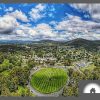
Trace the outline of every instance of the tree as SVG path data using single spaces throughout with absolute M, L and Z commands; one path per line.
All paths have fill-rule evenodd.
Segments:
M 64 60 L 63 64 L 64 62 L 64 66 L 71 66 L 72 65 L 72 61 L 69 59 L 65 60 Z
M 9 62 L 9 60 L 8 59 L 4 59 L 3 63 L 0 65 L 0 70 L 1 72 L 5 70 L 11 69 L 13 66 L 13 64 Z
M 95 80 L 100 80 L 100 67 L 96 67 L 93 71 L 92 73 L 94 81 Z
M 11 94 L 9 90 L 6 86 L 7 85 L 3 84 L 1 94 L 1 96 L 9 96 Z
M 18 78 L 18 84 L 22 86 L 26 86 L 24 85 L 28 84 L 29 78 L 29 74 L 30 74 L 28 69 L 25 67 L 21 68 L 23 67 L 16 67 L 12 69 L 10 73 L 10 74 L 12 77 L 13 78 L 17 76 Z
M 28 60 L 28 65 L 29 69 L 31 69 L 36 66 L 36 62 L 35 64 L 34 59 L 30 60 Z
M 78 85 L 77 84 L 73 84 L 75 85 L 67 86 L 64 87 L 62 95 L 65 96 L 78 96 Z
M 85 69 L 83 73 L 84 73 L 85 76 L 84 77 L 85 80 L 93 80 L 93 75 L 91 71 L 87 69 Z

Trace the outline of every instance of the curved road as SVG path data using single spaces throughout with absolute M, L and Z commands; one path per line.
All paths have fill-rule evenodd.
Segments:
M 31 86 L 29 81 L 29 84 L 27 86 L 30 90 L 31 92 L 37 96 L 46 97 L 58 97 L 63 91 L 64 86 L 60 91 L 49 94 L 43 94 L 37 91 L 33 88 Z M 30 77 L 31 79 L 31 75 L 40 70 L 41 69 L 43 68 L 38 68 L 40 69 L 36 69 L 35 72 L 33 68 L 30 73 Z M 66 84 L 68 84 L 68 79 L 67 82 Z

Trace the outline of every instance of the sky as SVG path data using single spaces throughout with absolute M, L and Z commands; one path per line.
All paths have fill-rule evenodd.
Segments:
M 32 3 L 30 4 L 24 3 L 22 4 L 0 4 L 0 40 L 16 40 L 31 41 L 44 40 L 46 39 L 58 41 L 67 41 L 72 40 L 78 38 L 82 38 L 90 40 L 100 40 L 100 4 L 62 4 L 64 3 L 57 4 L 49 3 L 51 4 L 45 3 Z

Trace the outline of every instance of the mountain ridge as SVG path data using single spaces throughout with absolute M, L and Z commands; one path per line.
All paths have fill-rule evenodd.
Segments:
M 20 43 L 24 44 L 29 43 L 31 44 L 38 43 L 36 44 L 41 43 L 39 44 L 44 43 L 54 43 L 67 45 L 80 46 L 85 45 L 89 46 L 87 45 L 93 45 L 100 46 L 100 40 L 89 40 L 81 38 L 76 38 L 78 39 L 74 39 L 69 41 L 60 41 L 50 40 L 46 40 L 34 41 L 30 41 L 16 40 L 5 40 L 7 41 L 3 40 L 4 41 L 0 40 L 0 44 L 22 44 Z

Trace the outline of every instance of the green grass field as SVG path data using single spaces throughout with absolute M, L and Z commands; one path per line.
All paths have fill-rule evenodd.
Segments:
M 66 83 L 68 78 L 67 73 L 64 69 L 56 68 L 43 68 L 45 69 L 41 69 L 33 74 L 31 77 L 31 79 L 30 83 L 33 88 L 41 93 L 47 94 L 56 92 L 59 91 L 62 87 L 63 89 L 63 87 Z

